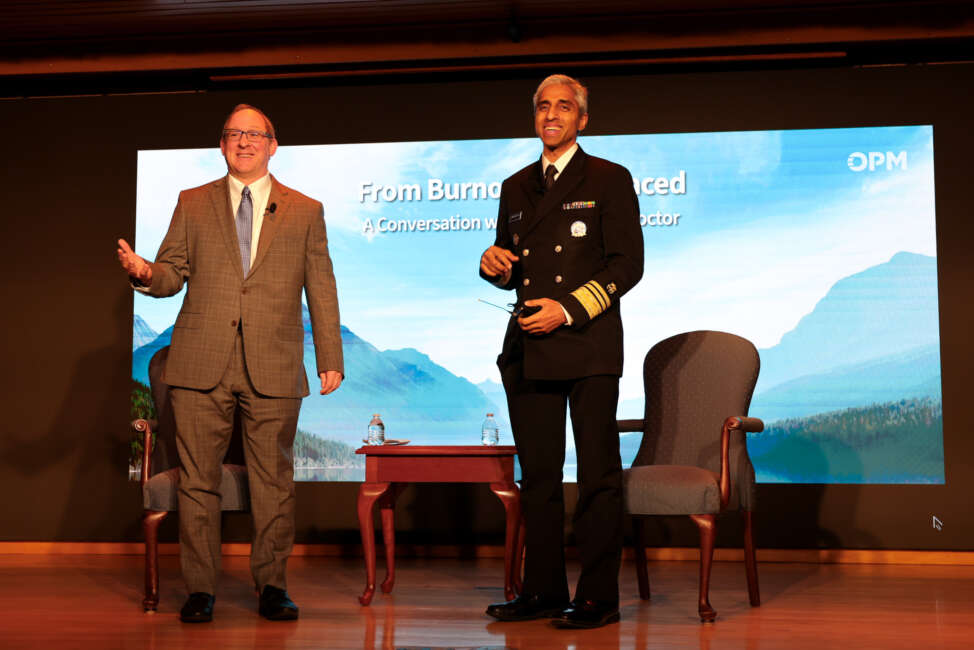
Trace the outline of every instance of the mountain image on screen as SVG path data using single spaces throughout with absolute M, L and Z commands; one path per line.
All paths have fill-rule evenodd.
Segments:
M 773 347 L 760 350 L 762 370 L 749 413 L 766 421 L 766 432 L 752 436 L 748 443 L 759 481 L 798 483 L 944 483 L 936 263 L 933 257 L 901 252 L 888 261 L 839 280 L 807 315 Z M 318 395 L 309 314 L 304 309 L 305 367 L 312 393 L 302 404 L 296 448 L 297 478 L 305 480 L 362 480 L 365 472 L 353 450 L 361 445 L 371 413 L 381 412 L 388 438 L 411 440 L 412 444 L 478 444 L 481 422 L 487 412 L 497 413 L 504 445 L 512 442 L 502 386 L 490 380 L 476 384 L 456 375 L 417 349 L 380 350 L 342 325 L 346 378 L 339 390 L 325 398 Z M 153 353 L 171 341 L 172 326 L 157 335 L 136 314 L 133 337 L 144 343 L 133 352 L 133 378 L 148 384 L 147 367 Z M 639 436 L 623 437 L 623 462 L 632 458 Z M 574 449 L 567 450 L 565 480 L 573 479 Z
M 760 351 L 761 372 L 749 413 L 766 421 L 766 432 L 750 436 L 748 447 L 759 481 L 797 483 L 944 483 L 944 465 L 936 258 L 900 251 L 888 261 L 836 282 L 823 299 L 776 346 Z
M 346 376 L 339 390 L 326 397 L 320 396 L 316 388 L 320 383 L 317 374 L 309 313 L 304 306 L 303 315 L 305 334 L 305 366 L 311 393 L 302 403 L 295 449 L 296 479 L 301 480 L 364 480 L 364 464 L 351 452 L 362 445 L 371 413 L 380 412 L 386 425 L 386 437 L 396 439 L 409 439 L 414 444 L 479 444 L 481 424 L 487 412 L 506 413 L 472 382 L 451 373 L 424 354 L 412 348 L 380 351 L 345 327 L 341 326 Z M 133 378 L 148 385 L 148 363 L 154 353 L 171 342 L 172 325 L 133 352 Z M 136 315 L 136 331 L 143 334 L 152 330 Z M 511 431 L 506 417 L 497 417 L 503 431 Z M 329 459 L 331 464 L 321 463 L 321 458 Z M 318 451 L 301 454 L 315 447 Z M 509 438 L 501 443 L 512 444 Z
M 153 330 L 137 313 L 134 317 L 133 328 L 133 352 L 153 342 L 158 337 L 158 333 Z

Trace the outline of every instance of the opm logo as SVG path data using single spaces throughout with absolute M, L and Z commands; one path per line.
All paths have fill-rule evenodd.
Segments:
M 889 152 L 871 151 L 873 152 L 854 152 L 849 155 L 847 162 L 850 171 L 859 172 L 866 170 L 873 171 L 885 165 L 886 170 L 891 170 L 897 168 L 904 170 L 908 169 L 907 156 L 907 151 L 900 151 L 899 153 Z

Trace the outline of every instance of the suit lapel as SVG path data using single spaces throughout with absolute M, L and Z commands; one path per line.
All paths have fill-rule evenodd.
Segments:
M 251 269 L 251 274 L 258 268 L 265 257 L 268 249 L 276 234 L 280 223 L 287 211 L 289 204 L 288 189 L 276 181 L 272 174 L 271 179 L 272 185 L 259 236 L 257 253 Z M 274 206 L 273 211 L 270 206 Z
M 586 155 L 579 147 L 566 167 L 561 173 L 552 188 L 542 196 L 536 207 L 534 218 L 527 226 L 522 236 L 526 235 L 532 230 L 547 216 L 553 211 L 557 210 L 564 198 L 584 180 L 584 171 Z M 540 187 L 540 160 L 538 164 L 539 169 L 536 175 Z
M 240 257 L 239 244 L 236 230 L 235 219 L 230 206 L 228 178 L 226 176 L 221 179 L 213 182 L 210 187 L 210 199 L 212 203 L 214 213 L 217 217 L 218 228 L 221 232 L 231 260 L 236 260 L 236 272 L 242 279 L 243 273 Z

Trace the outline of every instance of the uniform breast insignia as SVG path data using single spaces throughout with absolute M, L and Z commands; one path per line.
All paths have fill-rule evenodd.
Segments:
M 512 239 L 515 246 L 518 245 L 519 241 L 519 236 L 516 232 L 514 235 L 513 233 Z
M 514 213 L 509 216 L 509 223 L 512 223 L 521 220 L 523 214 L 523 210 L 518 212 Z
M 587 234 L 587 228 L 586 224 L 582 221 L 576 221 L 571 224 L 570 229 L 571 235 L 576 238 L 585 237 Z
M 563 210 L 569 210 L 586 209 L 593 208 L 597 205 L 595 201 L 576 201 L 574 202 L 565 203 L 561 206 Z
M 609 283 L 606 288 L 608 294 L 610 295 L 614 294 L 617 290 L 617 286 L 613 283 Z

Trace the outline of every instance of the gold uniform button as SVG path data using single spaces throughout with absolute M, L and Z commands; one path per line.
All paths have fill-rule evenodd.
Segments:
M 555 278 L 554 277 L 556 283 L 561 283 L 563 279 L 562 276 L 558 275 L 556 275 Z
M 530 252 L 530 249 L 525 248 L 522 252 L 523 256 L 529 256 Z
M 523 286 L 529 286 L 530 284 L 530 280 L 529 278 L 525 278 L 523 281 Z
M 562 246 L 560 245 L 556 245 L 554 249 L 556 253 L 560 253 L 562 250 Z

